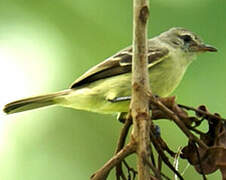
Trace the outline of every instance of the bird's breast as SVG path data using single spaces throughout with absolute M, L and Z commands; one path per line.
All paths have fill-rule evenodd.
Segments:
M 186 66 L 183 66 L 176 61 L 172 59 L 167 59 L 162 62 L 149 69 L 150 85 L 150 87 L 154 95 L 155 94 L 164 97 L 170 95 L 174 89 L 178 86 L 183 77 L 184 74 L 186 70 Z

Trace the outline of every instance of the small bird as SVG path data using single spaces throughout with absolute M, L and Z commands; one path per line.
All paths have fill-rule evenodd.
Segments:
M 133 51 L 131 46 L 122 50 L 90 69 L 76 80 L 70 87 L 69 89 L 54 93 L 27 98 L 12 102 L 6 105 L 3 110 L 5 113 L 10 114 L 38 108 L 53 105 L 58 105 L 76 109 L 108 114 L 117 113 L 128 113 L 131 94 L 131 72 Z M 163 97 L 168 96 L 179 84 L 187 68 L 199 53 L 204 52 L 216 52 L 217 49 L 209 45 L 204 44 L 196 34 L 186 29 L 177 27 L 178 28 L 172 28 L 156 37 L 148 40 L 148 66 L 150 85 L 153 94 Z

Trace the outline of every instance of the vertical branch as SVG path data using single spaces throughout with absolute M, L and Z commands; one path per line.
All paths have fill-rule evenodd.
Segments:
M 150 132 L 150 124 L 149 103 L 149 99 L 147 93 L 146 93 L 149 89 L 149 81 L 147 65 L 147 49 L 148 51 L 147 42 L 147 29 L 149 13 L 149 0 L 134 0 L 133 11 L 134 11 L 133 24 L 133 55 L 132 78 L 132 99 L 130 107 L 131 115 L 132 113 L 134 128 L 133 126 L 132 138 L 136 141 L 137 145 L 137 158 L 138 180 L 145 180 L 150 179 L 150 167 L 147 162 L 150 157 L 150 140 L 149 136 Z

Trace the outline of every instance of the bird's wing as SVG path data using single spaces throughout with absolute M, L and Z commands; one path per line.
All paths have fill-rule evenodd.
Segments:
M 132 62 L 132 49 L 133 48 L 129 47 L 117 53 L 113 56 L 93 67 L 81 76 L 72 84 L 70 88 L 76 88 L 85 84 L 89 83 L 102 79 L 126 73 L 131 72 Z M 169 51 L 167 48 L 155 48 L 157 47 L 150 48 L 149 46 L 148 57 L 148 68 L 149 68 L 160 62 L 165 59 L 168 55 Z

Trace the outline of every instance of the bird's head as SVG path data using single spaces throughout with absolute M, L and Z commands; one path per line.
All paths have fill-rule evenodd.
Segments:
M 177 49 L 181 49 L 183 51 L 187 54 L 196 54 L 200 52 L 215 52 L 218 50 L 214 47 L 203 43 L 203 42 L 196 34 L 190 31 L 183 28 L 177 27 L 176 28 L 172 28 L 169 30 L 161 34 L 159 37 L 162 41 Z

